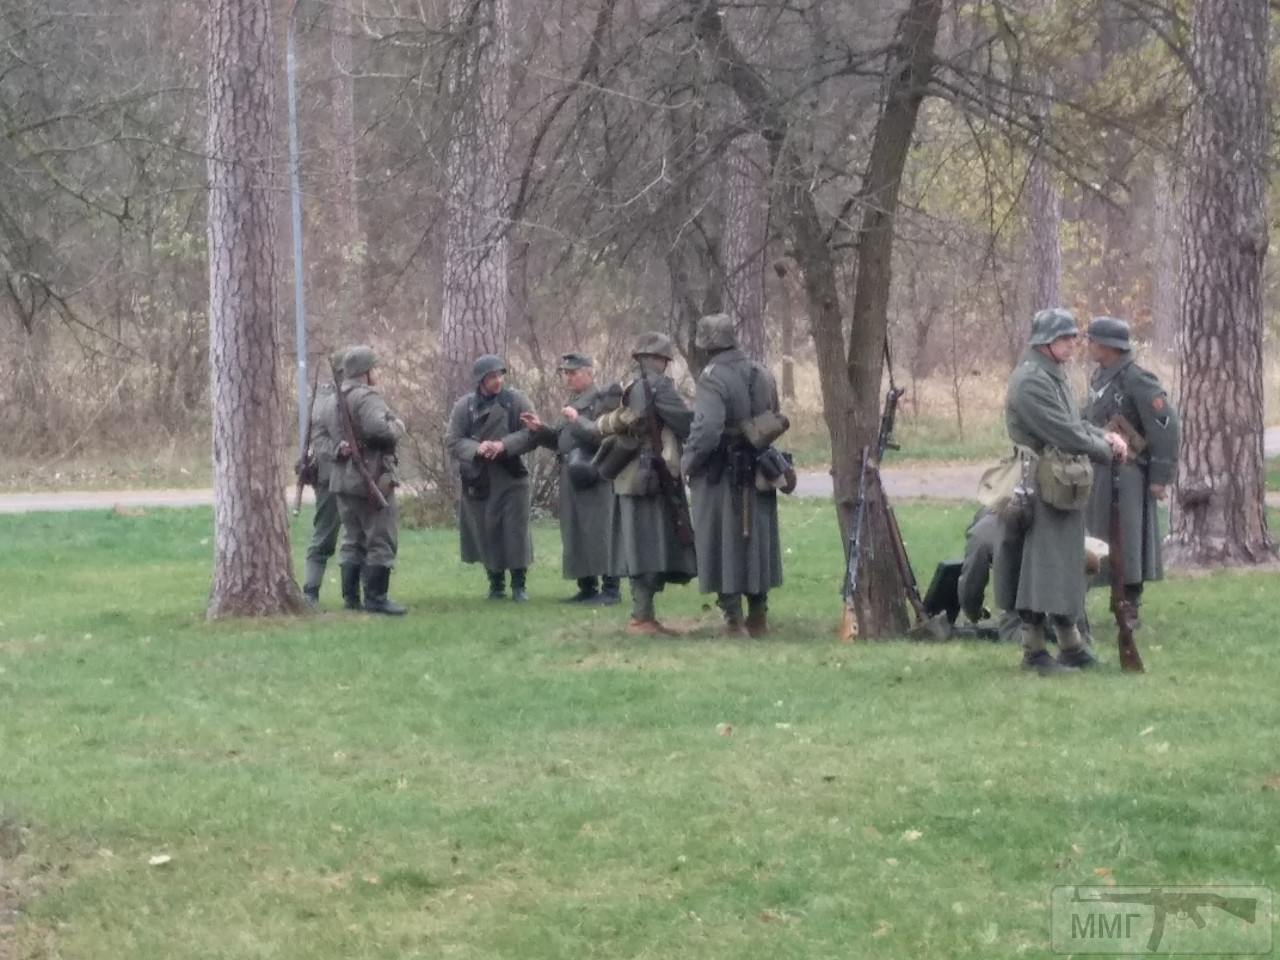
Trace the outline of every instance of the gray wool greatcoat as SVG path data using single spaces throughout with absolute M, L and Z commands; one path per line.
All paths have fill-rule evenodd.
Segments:
M 607 408 L 607 396 L 593 384 L 586 390 L 569 398 L 567 404 L 580 412 L 576 421 L 559 418 L 534 436 L 538 444 L 555 449 L 558 466 L 559 524 L 563 550 L 562 568 L 565 579 L 577 579 L 608 574 L 610 569 L 611 526 L 615 498 L 612 483 L 602 479 L 586 489 L 575 487 L 569 478 L 568 458 L 574 449 L 583 450 L 588 461 L 602 441 L 594 422 Z
M 698 377 L 692 428 L 684 450 L 682 466 L 689 479 L 698 564 L 699 590 L 704 593 L 759 595 L 783 584 L 776 490 L 762 493 L 755 487 L 753 470 L 751 482 L 737 486 L 724 462 L 729 445 L 744 444 L 738 425 L 763 412 L 779 410 L 776 386 L 770 371 L 749 359 L 738 347 L 716 353 Z M 750 537 L 743 536 L 744 497 L 750 520 Z
M 661 494 L 638 494 L 633 484 L 636 477 L 636 463 L 634 459 L 613 482 L 615 497 L 611 527 L 610 574 L 620 576 L 662 575 L 666 583 L 686 584 L 696 576 L 697 568 L 694 547 L 681 544 L 668 507 Z M 661 425 L 663 451 L 657 451 L 674 475 L 679 477 L 681 445 L 688 437 L 693 415 L 669 376 L 647 373 L 647 378 Z M 622 409 L 600 418 L 602 433 L 627 432 L 640 439 L 643 450 L 653 453 L 651 436 L 644 426 L 648 408 L 642 382 L 634 381 L 624 389 Z M 634 416 L 635 422 L 623 426 L 621 415 L 624 409 Z
M 1127 358 L 1110 368 L 1099 367 L 1091 376 L 1085 419 L 1101 428 L 1119 412 L 1147 442 L 1146 450 L 1119 467 L 1124 579 L 1129 584 L 1162 579 L 1161 530 L 1156 498 L 1150 492 L 1151 484 L 1172 485 L 1176 469 L 1180 428 L 1176 411 L 1156 376 Z M 1110 492 L 1112 463 L 1095 464 L 1094 485 L 1087 513 L 1087 526 L 1091 535 L 1110 543 Z
M 1001 608 L 1077 618 L 1083 614 L 1086 583 L 1084 543 L 1085 509 L 1066 511 L 1050 506 L 1035 494 L 1033 521 L 1023 535 L 1005 535 L 996 551 L 995 578 L 996 602 Z M 1086 455 L 1096 463 L 1109 461 L 1112 455 L 1103 430 L 1083 420 L 1061 364 L 1030 348 L 1012 373 L 1006 396 L 1006 425 L 1011 441 L 1040 453 L 1050 445 L 1065 453 Z
M 529 399 L 518 390 L 504 388 L 497 396 L 485 397 L 477 390 L 460 398 L 452 409 L 446 441 L 449 452 L 459 464 L 475 465 L 487 478 L 488 494 L 482 499 L 472 499 L 462 492 L 458 509 L 462 562 L 482 563 L 487 570 L 525 569 L 532 564 L 533 554 L 530 532 L 530 482 L 520 457 L 536 446 L 532 434 L 520 425 L 519 414 L 533 411 Z M 479 443 L 485 440 L 503 440 L 507 452 L 492 462 L 478 455 Z

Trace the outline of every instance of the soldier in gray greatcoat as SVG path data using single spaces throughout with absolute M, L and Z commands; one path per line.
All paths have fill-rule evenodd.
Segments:
M 771 484 L 764 493 L 756 485 L 757 450 L 743 436 L 743 424 L 768 411 L 779 412 L 776 384 L 768 369 L 746 356 L 740 349 L 731 317 L 722 313 L 701 318 L 696 329 L 696 345 L 711 354 L 697 381 L 693 423 L 681 462 L 689 479 L 700 591 L 716 594 L 728 633 L 761 636 L 767 632 L 767 592 L 783 583 L 776 490 Z M 747 618 L 743 621 L 742 596 L 747 598 Z
M 336 496 L 344 533 L 340 553 L 344 602 L 350 610 L 360 606 L 359 592 L 363 586 L 363 609 L 368 612 L 402 616 L 407 610 L 388 598 L 390 577 L 398 549 L 397 507 L 394 487 L 398 486 L 396 446 L 405 431 L 403 422 L 392 412 L 377 389 L 374 370 L 378 360 L 370 346 L 356 346 L 346 351 L 340 400 L 336 395 L 330 425 L 333 435 L 339 439 L 329 488 Z M 385 499 L 386 507 L 380 507 L 370 494 L 364 477 L 357 464 L 358 458 Z M 346 425 L 343 406 L 351 418 Z
M 330 480 L 340 437 L 331 431 L 337 426 L 335 388 L 333 381 L 319 381 L 312 404 L 310 428 L 311 455 L 315 463 L 315 507 L 312 536 L 307 550 L 303 593 L 312 607 L 318 604 L 320 591 L 328 561 L 335 552 L 341 527 L 336 496 L 330 490 Z M 330 362 L 335 375 L 340 378 L 346 351 L 340 350 L 331 355 Z
M 694 548 L 681 542 L 672 507 L 652 483 L 653 468 L 649 458 L 659 457 L 679 483 L 681 445 L 688 436 L 693 415 L 666 372 L 674 353 L 670 337 L 660 333 L 646 333 L 639 338 L 632 354 L 639 367 L 637 378 L 624 388 L 621 408 L 601 416 L 596 423 L 603 438 L 616 437 L 610 446 L 614 449 L 624 445 L 634 452 L 612 482 L 616 496 L 611 527 L 611 574 L 630 577 L 632 610 L 627 632 L 636 635 L 674 634 L 656 619 L 654 597 L 667 583 L 686 584 L 697 574 Z M 655 449 L 649 417 L 651 413 L 657 417 L 661 449 Z M 600 460 L 612 450 L 602 447 Z
M 609 574 L 610 554 L 609 530 L 614 506 L 613 484 L 601 478 L 591 462 L 602 440 L 594 420 L 618 406 L 620 389 L 602 390 L 595 384 L 592 358 L 578 351 L 563 354 L 558 368 L 570 396 L 558 419 L 548 427 L 533 413 L 522 414 L 521 421 L 539 444 L 555 449 L 558 467 L 559 524 L 562 541 L 564 578 L 577 580 L 578 591 L 565 602 L 595 605 L 612 605 L 620 602 L 619 577 Z
M 534 412 L 526 395 L 505 385 L 506 366 L 497 356 L 485 355 L 476 359 L 472 369 L 473 391 L 457 399 L 451 413 L 446 442 L 449 452 L 459 464 L 462 490 L 458 507 L 462 562 L 483 564 L 489 576 L 489 600 L 505 599 L 506 570 L 511 572 L 511 600 L 519 602 L 527 601 L 526 575 L 533 558 L 530 530 L 530 480 L 522 457 L 536 446 L 533 435 L 521 422 L 522 414 Z
M 1140 438 L 1128 460 L 1116 469 L 1109 463 L 1096 465 L 1087 522 L 1089 533 L 1102 540 L 1110 541 L 1110 516 L 1111 470 L 1119 469 L 1124 571 L 1128 599 L 1136 606 L 1140 605 L 1144 582 L 1163 579 L 1160 520 L 1156 502 L 1164 499 L 1175 477 L 1180 427 L 1176 410 L 1157 377 L 1134 361 L 1128 323 L 1108 316 L 1092 319 L 1087 330 L 1089 356 L 1098 366 L 1091 376 L 1085 418 L 1100 428 L 1116 422 L 1130 439 Z
M 1096 463 L 1126 456 L 1127 444 L 1119 434 L 1102 430 L 1082 420 L 1062 366 L 1075 354 L 1079 334 L 1073 314 L 1062 308 L 1039 311 L 1033 320 L 1029 347 L 1011 377 L 1006 396 L 1006 426 L 1013 443 L 1037 458 L 1036 491 L 1031 498 L 1032 516 L 1029 526 L 1018 530 L 1007 529 L 996 554 L 996 601 L 1004 609 L 1017 611 L 1022 622 L 1023 668 L 1047 675 L 1097 664 L 1076 625 L 1083 613 L 1085 589 L 1084 503 L 1077 508 L 1061 508 L 1048 502 L 1057 496 L 1043 470 L 1070 457 L 1086 457 Z M 1046 652 L 1047 624 L 1053 624 L 1060 652 L 1056 660 Z

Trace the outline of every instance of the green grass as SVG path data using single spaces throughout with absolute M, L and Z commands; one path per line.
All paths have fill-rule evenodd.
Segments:
M 691 637 L 653 642 L 626 638 L 623 609 L 583 611 L 562 607 L 555 528 L 539 526 L 530 605 L 484 603 L 482 572 L 458 564 L 452 530 L 405 532 L 393 595 L 414 609 L 400 622 L 335 613 L 336 583 L 325 586 L 325 615 L 295 622 L 205 624 L 202 618 L 211 557 L 209 511 L 157 511 L 138 518 L 87 514 L 1 517 L 0 796 L 1 882 L 22 898 L 14 943 L 21 958 L 682 958 L 1017 957 L 1049 954 L 1047 902 L 1053 885 L 1073 883 L 1278 883 L 1279 758 L 1265 746 L 1279 725 L 1276 576 L 1230 575 L 1171 581 L 1150 588 L 1140 636 L 1150 673 L 1136 678 L 1115 671 L 1048 682 L 1019 673 L 1010 646 L 834 643 L 841 561 L 829 506 L 799 502 L 784 510 L 788 584 L 772 598 L 776 636 L 766 642 L 724 641 L 692 586 L 663 594 L 659 613 L 695 629 Z M 959 549 L 971 507 L 914 504 L 899 511 L 920 569 Z M 19 827 L 26 852 L 12 856 Z
M 920 414 L 916 416 L 900 415 L 893 435 L 900 449 L 887 453 L 886 462 L 895 465 L 908 465 L 955 461 L 994 461 L 1006 453 L 1009 443 L 1001 420 L 990 417 L 977 417 L 966 423 L 963 433 L 959 432 L 953 417 Z M 791 415 L 792 427 L 780 442 L 780 446 L 792 452 L 798 466 L 804 469 L 817 469 L 831 465 L 830 438 L 821 414 L 808 411 L 801 411 Z

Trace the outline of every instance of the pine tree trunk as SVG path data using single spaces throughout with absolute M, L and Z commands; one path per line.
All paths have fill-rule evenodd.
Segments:
M 1162 159 L 1156 163 L 1153 187 L 1153 231 L 1155 246 L 1154 274 L 1152 280 L 1152 302 L 1154 343 L 1157 350 L 1171 356 L 1175 348 L 1179 317 L 1178 295 L 1179 255 L 1179 227 L 1177 198 L 1180 194 L 1180 187 L 1172 173 L 1168 162 Z
M 507 162 L 510 137 L 508 102 L 510 79 L 509 44 L 510 0 L 449 0 L 450 20 L 458 34 L 450 77 L 452 128 L 446 163 L 446 233 L 442 313 L 442 348 L 450 397 L 467 389 L 471 363 L 482 354 L 506 354 L 510 300 L 509 275 L 509 244 L 504 221 L 507 199 Z
M 757 137 L 741 138 L 729 147 L 725 160 L 724 240 L 723 245 L 727 292 L 726 303 L 735 321 L 741 345 L 747 355 L 761 362 L 767 362 L 767 345 L 764 314 L 764 295 L 767 193 L 764 189 L 764 145 Z
M 360 217 L 358 197 L 358 179 L 352 46 L 352 15 L 344 0 L 335 0 L 330 6 L 330 42 L 331 64 L 330 95 L 332 114 L 333 151 L 330 159 L 332 180 L 331 211 L 335 235 L 331 241 L 335 248 L 337 293 L 335 306 L 338 314 L 337 329 L 343 332 L 345 340 L 367 341 L 371 332 L 365 278 L 367 245 Z
M 1268 45 L 1269 7 L 1267 0 L 1202 0 L 1196 5 L 1192 30 L 1192 65 L 1201 82 L 1189 121 L 1183 220 L 1179 372 L 1182 389 L 1182 435 L 1176 510 L 1170 540 L 1169 562 L 1185 565 L 1250 564 L 1272 560 L 1276 551 L 1267 529 L 1263 470 L 1262 293 L 1263 267 L 1267 247 Z
M 212 0 L 209 13 L 208 154 L 209 195 L 208 226 L 214 505 L 214 572 L 207 616 L 268 615 L 302 610 L 302 597 L 292 574 L 280 451 L 284 405 L 280 391 L 274 200 L 272 177 L 274 56 L 269 0 Z

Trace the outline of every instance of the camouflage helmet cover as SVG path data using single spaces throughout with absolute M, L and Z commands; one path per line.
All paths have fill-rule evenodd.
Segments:
M 343 361 L 343 374 L 345 378 L 352 378 L 363 375 L 373 368 L 378 364 L 377 356 L 371 347 L 364 345 L 360 345 L 346 349 Z
M 673 359 L 674 348 L 671 338 L 665 334 L 658 332 L 649 332 L 641 335 L 637 340 L 632 352 L 632 357 L 647 356 L 654 356 L 661 357 L 669 361 Z
M 497 372 L 506 373 L 506 365 L 500 358 L 495 355 L 490 354 L 481 356 L 475 360 L 471 371 L 474 384 L 477 388 L 489 374 Z
M 1079 336 L 1079 331 L 1073 314 L 1065 308 L 1058 307 L 1037 311 L 1032 322 L 1029 346 L 1047 345 L 1061 338 Z
M 1087 329 L 1087 337 L 1093 342 L 1125 352 L 1131 350 L 1130 327 L 1126 321 L 1116 318 L 1105 316 L 1092 318 Z
M 737 347 L 738 343 L 734 323 L 731 317 L 723 312 L 704 316 L 698 321 L 695 340 L 696 347 L 706 350 L 719 350 Z

